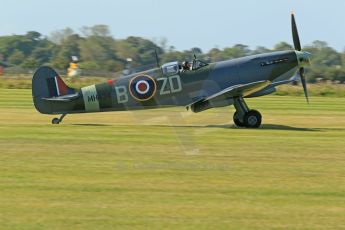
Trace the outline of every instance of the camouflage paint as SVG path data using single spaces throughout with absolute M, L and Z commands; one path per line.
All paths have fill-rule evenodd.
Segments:
M 203 98 L 208 97 L 225 89 L 231 86 L 265 80 L 272 82 L 289 79 L 295 74 L 298 66 L 297 56 L 295 51 L 283 51 L 256 55 L 215 63 L 212 63 L 199 69 L 181 72 L 172 76 L 164 76 L 158 68 L 120 78 L 103 83 L 82 88 L 79 93 L 80 97 L 75 100 L 67 101 L 53 101 L 47 102 L 43 98 L 49 96 L 45 89 L 44 83 L 40 79 L 45 79 L 56 76 L 56 72 L 50 68 L 44 67 L 36 72 L 33 78 L 33 95 L 36 108 L 41 112 L 50 114 L 112 111 L 135 110 L 174 106 L 185 106 L 193 103 Z M 130 88 L 131 81 L 141 75 L 145 75 L 153 79 L 156 85 L 154 95 L 147 100 L 139 100 L 131 95 Z M 227 101 L 213 101 L 213 105 L 231 103 L 231 98 L 223 98 Z M 265 89 L 265 92 L 270 93 L 274 91 Z M 263 95 L 262 92 L 256 95 Z M 262 90 L 259 87 L 257 91 Z

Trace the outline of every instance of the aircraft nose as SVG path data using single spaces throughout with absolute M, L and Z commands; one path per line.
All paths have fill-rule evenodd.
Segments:
M 300 51 L 295 51 L 297 58 L 299 67 L 303 67 L 304 66 L 310 65 L 310 61 L 312 54 L 308 52 Z

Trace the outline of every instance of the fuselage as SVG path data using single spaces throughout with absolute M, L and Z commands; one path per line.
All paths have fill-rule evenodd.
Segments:
M 290 79 L 296 72 L 300 63 L 296 51 L 282 51 L 255 55 L 213 63 L 195 69 L 184 71 L 179 70 L 171 74 L 164 74 L 161 68 L 158 68 L 108 81 L 104 83 L 84 87 L 79 91 L 80 96 L 78 99 L 67 103 L 56 103 L 53 110 L 55 114 L 66 113 L 76 113 L 91 112 L 114 111 L 134 110 L 177 106 L 185 106 L 191 104 L 201 98 L 209 96 L 229 87 L 234 85 L 247 84 L 253 82 L 265 80 L 269 82 L 273 82 Z

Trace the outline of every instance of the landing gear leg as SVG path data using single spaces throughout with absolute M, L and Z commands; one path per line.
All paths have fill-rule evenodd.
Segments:
M 234 114 L 233 118 L 234 122 L 238 127 L 257 128 L 261 125 L 262 117 L 260 113 L 258 111 L 254 110 L 250 110 L 249 108 L 242 97 L 236 97 L 238 98 L 234 98 L 234 107 L 236 108 L 236 112 Z
M 52 120 L 52 124 L 60 124 L 58 123 L 62 122 L 63 118 L 67 115 L 65 114 L 63 114 L 59 117 L 61 118 L 53 118 Z

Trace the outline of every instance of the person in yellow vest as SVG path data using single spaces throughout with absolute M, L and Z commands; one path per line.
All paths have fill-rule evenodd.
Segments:
M 80 75 L 80 70 L 78 64 L 78 58 L 76 56 L 72 56 L 72 61 L 69 65 L 69 68 L 67 70 L 67 76 L 73 78 L 71 77 L 76 77 Z

